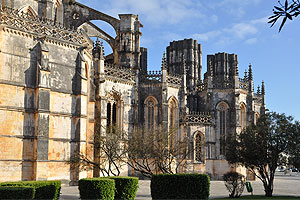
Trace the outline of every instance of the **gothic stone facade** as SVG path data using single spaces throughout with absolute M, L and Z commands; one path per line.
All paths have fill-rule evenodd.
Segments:
M 255 121 L 265 108 L 264 99 L 264 86 L 255 94 L 253 90 L 253 78 L 251 65 L 243 78 L 239 78 L 237 55 L 224 53 L 208 55 L 207 71 L 202 78 L 202 56 L 201 45 L 192 39 L 171 42 L 162 63 L 161 71 L 147 71 L 147 49 L 140 47 L 141 28 L 143 26 L 136 15 L 123 14 L 117 19 L 81 4 L 73 0 L 0 0 L 0 25 L 0 181 L 35 180 L 49 180 L 58 179 L 73 183 L 80 178 L 93 176 L 93 171 L 83 172 L 73 169 L 65 162 L 74 154 L 79 152 L 93 156 L 92 140 L 96 121 L 102 124 L 100 131 L 104 134 L 106 125 L 115 124 L 130 135 L 137 127 L 149 128 L 158 126 L 164 130 L 175 128 L 180 136 L 188 136 L 195 151 L 190 158 L 190 164 L 185 172 L 209 173 L 213 178 L 218 178 L 231 169 L 224 157 L 225 138 L 230 134 L 240 133 L 243 128 Z M 116 37 L 111 36 L 92 23 L 91 20 L 101 20 L 110 24 L 116 32 Z M 101 38 L 109 44 L 113 51 L 112 55 L 104 56 L 102 45 L 98 42 L 94 43 L 91 37 Z M 122 175 L 131 175 L 132 170 L 125 166 Z

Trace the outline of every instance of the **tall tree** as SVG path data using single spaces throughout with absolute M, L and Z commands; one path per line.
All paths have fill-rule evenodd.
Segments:
M 279 6 L 274 6 L 273 13 L 275 15 L 273 15 L 269 17 L 269 22 L 267 23 L 271 23 L 271 28 L 281 17 L 282 19 L 282 21 L 279 29 L 279 33 L 281 31 L 287 19 L 292 20 L 300 14 L 300 0 L 294 0 L 290 1 L 286 0 L 284 4 L 279 1 L 278 0 Z
M 226 150 L 226 159 L 232 164 L 240 164 L 250 170 L 263 184 L 265 192 L 265 196 L 272 196 L 275 171 L 278 166 L 287 159 L 288 153 L 291 152 L 289 146 L 290 142 L 289 139 L 294 136 L 295 126 L 293 123 L 293 117 L 289 116 L 285 116 L 285 114 L 280 114 L 273 112 L 272 113 L 268 113 L 260 117 L 256 125 L 250 125 L 240 134 L 232 137 L 228 139 L 228 144 Z
M 300 170 L 300 122 L 298 121 L 297 120 L 293 126 L 293 134 L 290 136 L 289 141 L 289 163 Z

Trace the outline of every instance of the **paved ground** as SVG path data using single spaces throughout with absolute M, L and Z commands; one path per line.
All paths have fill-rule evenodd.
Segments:
M 300 196 L 300 173 L 293 173 L 290 175 L 285 175 L 282 173 L 278 173 L 275 178 L 274 187 L 274 195 L 281 195 Z M 210 198 L 227 197 L 228 193 L 224 184 L 224 182 L 220 181 L 211 181 L 210 194 Z M 139 200 L 146 200 L 151 199 L 150 188 L 150 181 L 140 180 L 139 183 L 139 188 L 136 199 Z M 79 195 L 77 186 L 70 187 L 62 187 L 61 199 L 79 199 Z M 264 195 L 263 187 L 261 181 L 253 181 L 252 185 L 255 195 Z M 248 194 L 245 188 L 243 195 L 248 195 Z

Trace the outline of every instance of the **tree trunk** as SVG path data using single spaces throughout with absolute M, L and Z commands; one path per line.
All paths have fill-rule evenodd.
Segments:
M 265 196 L 268 197 L 272 197 L 273 189 L 273 183 L 268 183 L 270 184 L 264 184 L 265 192 Z

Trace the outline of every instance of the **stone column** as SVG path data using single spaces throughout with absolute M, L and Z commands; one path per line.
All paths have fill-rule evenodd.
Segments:
M 167 66 L 166 60 L 165 53 L 164 53 L 162 61 L 162 65 L 161 69 L 162 73 L 161 77 L 162 87 L 162 123 L 162 132 L 165 133 L 168 131 L 168 112 L 169 108 L 168 101 L 167 96 L 168 98 L 168 92 L 167 87 L 168 89 L 167 77 L 168 73 L 167 72 Z
M 51 0 L 38 0 L 38 14 L 39 18 L 43 18 L 52 19 L 53 13 L 53 1 Z
M 49 63 L 49 57 L 48 59 L 49 50 L 45 43 L 43 39 L 41 39 L 38 44 L 39 49 L 37 63 L 38 70 L 37 73 L 37 86 L 36 90 L 37 104 L 37 111 L 35 115 L 36 125 L 36 139 L 35 143 L 36 147 L 36 158 L 35 175 L 36 180 L 47 180 L 48 174 L 48 159 L 49 137 L 49 125 L 50 103 L 50 95 L 51 81 Z
M 95 84 L 96 88 L 95 93 L 95 116 L 94 137 L 94 141 L 100 140 L 99 139 L 100 137 L 105 134 L 105 129 L 107 122 L 106 107 L 107 104 L 105 96 L 104 91 L 103 83 L 105 82 L 104 73 L 104 51 L 102 42 L 100 43 L 98 39 L 93 50 L 93 62 L 95 70 Z M 96 163 L 100 163 L 99 157 L 98 157 L 100 153 L 96 142 L 94 144 L 94 162 Z M 93 172 L 93 176 L 95 177 L 99 177 L 100 173 L 99 169 L 95 168 L 94 168 Z
M 86 150 L 87 132 L 87 122 L 88 124 L 87 118 L 88 112 L 87 114 L 88 90 L 88 83 L 87 70 L 89 69 L 89 65 L 84 56 L 86 47 L 81 47 L 78 49 L 78 53 L 76 61 L 76 69 L 75 74 L 73 78 L 72 88 L 73 92 L 72 97 L 72 125 L 73 127 L 71 133 L 71 156 L 76 155 L 83 154 L 87 154 Z M 71 184 L 76 184 L 79 179 L 82 178 L 79 168 L 78 168 L 71 171 Z

